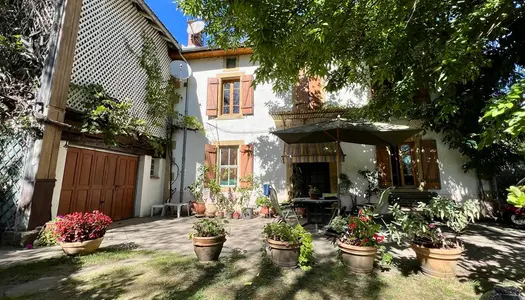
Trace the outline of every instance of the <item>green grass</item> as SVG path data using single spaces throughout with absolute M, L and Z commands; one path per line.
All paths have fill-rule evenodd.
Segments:
M 473 282 L 460 283 L 457 279 L 445 280 L 432 279 L 421 275 L 411 275 L 405 276 L 397 272 L 379 272 L 369 276 L 359 276 L 350 274 L 346 267 L 337 262 L 320 263 L 308 272 L 297 270 L 282 270 L 273 266 L 265 259 L 254 257 L 247 258 L 237 253 L 216 263 L 199 263 L 194 256 L 183 256 L 173 253 L 161 252 L 125 251 L 102 252 L 78 258 L 60 257 L 4 270 L 0 274 L 0 281 L 7 280 L 13 284 L 17 281 L 60 273 L 66 275 L 66 269 L 72 274 L 80 270 L 84 271 L 65 280 L 49 291 L 24 297 L 24 299 L 64 299 L 68 298 L 83 299 L 95 298 L 112 299 L 278 299 L 462 299 L 478 299 Z

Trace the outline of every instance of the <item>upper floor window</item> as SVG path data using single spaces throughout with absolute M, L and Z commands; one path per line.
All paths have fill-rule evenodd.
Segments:
M 223 73 L 217 78 L 208 78 L 207 86 L 206 115 L 211 118 L 220 117 L 224 116 L 226 120 L 229 116 L 233 116 L 230 118 L 242 118 L 242 116 L 250 115 L 254 115 L 254 88 L 252 84 L 254 75 L 250 74 Z
M 233 80 L 223 81 L 222 86 L 222 114 L 240 114 L 240 79 L 235 79 Z
M 228 69 L 233 69 L 238 67 L 238 61 L 237 57 L 227 57 L 225 60 L 225 68 Z

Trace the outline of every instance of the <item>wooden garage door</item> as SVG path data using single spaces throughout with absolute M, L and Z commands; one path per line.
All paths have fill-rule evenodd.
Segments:
M 97 209 L 108 215 L 115 221 L 132 217 L 134 209 L 134 196 L 137 166 L 137 158 L 132 156 L 120 155 L 92 150 L 73 148 L 69 148 L 67 153 L 62 186 L 59 205 L 58 214 L 62 215 L 73 212 L 89 212 Z

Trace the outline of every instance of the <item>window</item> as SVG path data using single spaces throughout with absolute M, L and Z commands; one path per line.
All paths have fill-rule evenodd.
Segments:
M 153 178 L 159 178 L 159 159 L 152 158 L 151 160 L 150 171 L 150 177 Z
M 377 151 L 376 155 L 379 172 L 379 183 L 380 187 L 396 186 L 417 187 L 422 185 L 424 189 L 440 189 L 441 187 L 439 162 L 437 150 L 437 144 L 435 140 L 419 140 L 414 142 L 407 142 L 398 146 L 376 146 Z
M 239 148 L 230 146 L 228 147 L 219 147 L 219 166 L 220 186 L 237 186 L 238 180 L 238 152 Z
M 222 113 L 223 115 L 240 114 L 240 82 L 239 78 L 234 80 L 227 80 L 222 82 Z
M 227 57 L 225 61 L 226 70 L 227 69 L 232 69 L 237 68 L 237 57 Z
M 417 165 L 415 155 L 415 143 L 407 143 L 394 148 L 393 153 L 398 153 L 397 159 L 392 159 L 394 173 L 393 171 L 394 183 L 397 186 L 415 186 L 417 182 L 416 174 L 417 170 Z

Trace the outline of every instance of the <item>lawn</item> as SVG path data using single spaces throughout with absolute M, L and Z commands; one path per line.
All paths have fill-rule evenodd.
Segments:
M 178 299 L 478 299 L 479 295 L 475 294 L 476 283 L 472 282 L 461 283 L 457 280 L 438 280 L 419 275 L 403 275 L 402 271 L 378 272 L 370 276 L 358 276 L 350 274 L 341 263 L 327 262 L 317 264 L 311 271 L 305 272 L 299 269 L 291 270 L 281 270 L 272 266 L 265 257 L 246 257 L 240 253 L 234 253 L 216 263 L 199 263 L 194 256 L 183 256 L 172 252 L 124 250 L 111 249 L 100 251 L 91 255 L 75 258 L 63 256 L 20 266 L 14 266 L 0 271 L 0 291 L 15 284 L 19 284 L 43 277 L 57 276 L 56 284 L 49 286 L 49 290 L 19 297 L 21 299 L 65 299 L 69 298 L 84 299 Z

